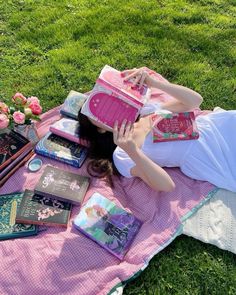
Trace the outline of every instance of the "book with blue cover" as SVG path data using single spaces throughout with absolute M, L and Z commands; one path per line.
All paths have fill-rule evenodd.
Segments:
M 88 154 L 88 149 L 78 144 L 64 138 L 51 133 L 52 132 L 48 132 L 38 143 L 35 147 L 35 152 L 38 154 L 63 162 L 78 168 L 81 167 L 86 158 Z
M 68 117 L 75 119 L 77 119 L 78 115 L 78 113 L 83 104 L 87 98 L 87 95 L 71 90 L 64 103 L 60 111 L 61 114 Z
M 16 223 L 15 220 L 17 212 L 17 208 L 18 209 L 23 197 L 23 193 L 10 193 L 12 194 L 8 194 L 2 195 L 0 197 L 0 240 L 19 238 L 29 236 L 36 235 L 38 230 L 38 229 L 37 225 L 29 224 Z
M 142 224 L 143 223 L 130 212 L 116 205 L 116 204 L 97 192 L 96 191 L 81 209 L 79 213 L 74 220 L 74 226 L 81 232 L 104 248 L 119 259 L 122 260 L 129 249 Z

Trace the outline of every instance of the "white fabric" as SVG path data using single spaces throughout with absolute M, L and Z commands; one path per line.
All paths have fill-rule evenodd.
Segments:
M 192 216 L 185 221 L 184 220 L 183 234 L 190 236 L 199 240 L 203 242 L 212 244 L 222 249 L 227 250 L 231 252 L 236 254 L 236 203 L 235 201 L 236 197 L 236 193 L 231 192 L 226 190 L 220 189 L 211 199 Z
M 143 152 L 156 163 L 163 167 L 179 167 L 184 174 L 194 179 L 207 181 L 221 188 L 236 192 L 236 111 L 221 111 L 219 112 L 213 112 L 207 115 L 198 116 L 196 120 L 200 135 L 198 140 L 177 141 L 156 143 L 152 143 L 152 132 L 148 134 L 142 147 Z M 113 155 L 114 162 L 119 172 L 124 176 L 131 177 L 130 170 L 135 164 L 123 150 L 117 147 Z

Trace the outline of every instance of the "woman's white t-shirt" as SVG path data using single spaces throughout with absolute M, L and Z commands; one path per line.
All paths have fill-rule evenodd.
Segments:
M 207 181 L 221 188 L 224 188 L 236 192 L 236 111 L 223 111 L 217 112 L 213 112 L 206 115 L 199 115 L 196 119 L 196 121 L 200 135 L 199 139 L 195 140 L 175 141 L 153 143 L 152 136 L 152 131 L 148 134 L 141 148 L 145 155 L 162 167 L 179 167 L 184 174 L 194 179 L 198 180 Z M 135 164 L 125 151 L 117 147 L 113 155 L 114 163 L 121 175 L 127 177 L 131 177 L 130 170 Z

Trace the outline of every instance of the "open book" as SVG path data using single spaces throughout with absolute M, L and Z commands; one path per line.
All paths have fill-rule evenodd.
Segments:
M 81 112 L 90 118 L 96 121 L 100 122 L 104 124 L 109 128 L 113 128 L 115 121 L 118 121 L 118 125 L 120 125 L 124 119 L 133 123 L 135 122 L 139 114 L 140 110 L 149 97 L 150 93 L 148 88 L 144 86 L 140 89 L 131 82 L 125 82 L 119 71 L 107 65 L 106 65 L 101 72 L 96 82 L 95 86 L 91 92 L 88 99 L 82 107 Z

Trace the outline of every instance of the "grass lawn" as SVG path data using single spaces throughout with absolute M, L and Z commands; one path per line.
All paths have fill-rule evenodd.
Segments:
M 157 0 L 54 0 L 1 0 L 0 5 L 0 100 L 8 102 L 16 91 L 23 92 L 26 96 L 34 95 L 40 98 L 45 111 L 63 102 L 71 88 L 84 93 L 91 89 L 102 67 L 107 64 L 119 69 L 137 67 L 145 65 L 157 71 L 171 81 L 190 87 L 201 93 L 204 98 L 203 109 L 210 109 L 217 105 L 227 109 L 236 109 L 236 0 Z M 236 260 L 234 255 L 230 253 L 187 237 L 181 236 L 159 254 L 153 258 L 148 268 L 125 288 L 124 294 L 192 294 L 236 294 Z

